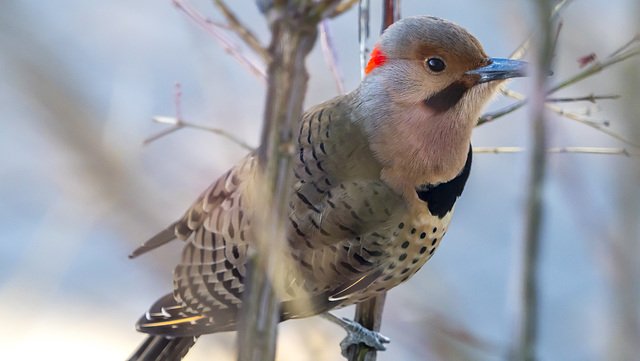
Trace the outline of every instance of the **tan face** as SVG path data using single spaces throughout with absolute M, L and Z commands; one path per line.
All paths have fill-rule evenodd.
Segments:
M 477 84 L 480 76 L 465 74 L 469 71 L 486 66 L 490 62 L 477 39 L 464 29 L 450 22 L 426 16 L 406 19 L 400 24 L 390 27 L 381 39 L 378 45 L 380 51 L 385 57 L 384 65 L 375 70 L 384 79 L 385 85 L 389 87 L 393 100 L 400 103 L 417 103 L 426 101 L 425 105 L 435 107 L 437 111 L 443 111 L 454 105 L 466 91 Z M 435 96 L 433 100 L 428 100 Z

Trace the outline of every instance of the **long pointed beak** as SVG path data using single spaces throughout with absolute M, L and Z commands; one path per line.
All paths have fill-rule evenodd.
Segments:
M 496 58 L 490 58 L 491 63 L 487 66 L 469 71 L 465 74 L 480 75 L 480 79 L 477 84 L 517 77 L 522 77 L 527 75 L 526 72 L 528 66 L 527 62 L 512 59 Z

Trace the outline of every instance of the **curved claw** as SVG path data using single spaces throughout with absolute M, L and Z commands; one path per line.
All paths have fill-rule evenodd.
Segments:
M 348 357 L 347 351 L 350 346 L 362 343 L 376 350 L 381 351 L 387 350 L 386 349 L 385 343 L 389 343 L 391 340 L 387 337 L 377 332 L 369 330 L 358 323 L 345 318 L 341 318 L 344 323 L 344 327 L 347 332 L 347 336 L 340 343 L 343 357 Z

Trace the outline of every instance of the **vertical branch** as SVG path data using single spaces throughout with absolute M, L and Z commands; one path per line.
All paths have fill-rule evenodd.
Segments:
M 363 78 L 365 74 L 364 72 L 367 64 L 367 58 L 368 50 L 366 47 L 366 42 L 369 36 L 369 0 L 361 0 L 359 6 L 359 17 L 358 30 L 359 50 L 361 70 L 361 77 Z
M 321 38 L 321 43 L 324 55 L 331 71 L 339 93 L 344 94 L 345 93 L 342 69 L 339 64 L 331 30 L 328 19 L 324 19 L 320 24 Z
M 317 20 L 299 15 L 297 10 L 305 8 L 301 1 L 279 1 L 270 2 L 260 1 L 259 6 L 270 22 L 272 37 L 269 49 L 271 61 L 268 67 L 268 84 L 263 129 L 258 155 L 258 163 L 260 174 L 252 191 L 259 195 L 261 203 L 256 213 L 260 233 L 254 235 L 258 241 L 257 252 L 251 255 L 238 335 L 238 361 L 254 361 L 275 360 L 277 325 L 280 320 L 279 301 L 277 296 L 278 284 L 274 284 L 280 278 L 275 273 L 279 252 L 284 247 L 285 231 L 284 221 L 288 211 L 288 199 L 293 183 L 292 159 L 294 144 L 293 135 L 300 119 L 308 78 L 304 61 L 314 44 L 317 33 Z
M 380 331 L 385 299 L 386 299 L 386 291 L 376 297 L 368 300 L 357 305 L 354 320 L 363 326 L 370 330 L 378 332 Z M 359 344 L 350 346 L 348 352 L 348 361 L 375 361 L 377 357 L 377 351 L 363 344 Z M 399 4 L 400 0 L 384 0 L 383 9 L 383 24 L 381 32 L 400 18 Z M 364 71 L 366 63 L 363 55 L 365 47 L 366 37 L 363 37 L 363 25 L 366 30 L 366 35 L 368 38 L 368 3 L 366 18 L 361 15 L 360 20 L 360 36 L 361 64 L 362 75 L 364 78 Z M 367 0 L 362 0 L 361 7 L 364 2 Z
M 619 213 L 615 215 L 616 222 L 611 231 L 611 240 L 607 244 L 607 256 L 609 275 L 609 282 L 611 302 L 607 316 L 612 320 L 612 328 L 608 336 L 608 352 L 604 358 L 615 360 L 631 360 L 640 356 L 640 276 L 640 225 L 637 218 L 640 213 L 640 195 L 637 191 L 640 187 L 640 163 L 637 159 L 633 162 L 625 163 L 618 171 L 615 177 L 618 184 L 617 188 L 616 207 Z M 625 125 L 625 136 L 636 143 L 640 143 L 640 125 L 636 120 L 640 110 L 640 103 L 632 96 L 627 98 L 624 112 L 628 121 Z M 636 63 L 628 68 L 624 73 L 623 85 L 625 90 L 624 94 L 634 94 L 640 81 L 640 64 Z M 631 44 L 640 41 L 640 24 L 635 24 L 636 36 L 627 44 L 612 54 L 609 58 L 621 55 L 628 52 Z M 640 16 L 640 7 L 636 7 L 636 16 Z
M 378 332 L 380 331 L 382 318 L 382 314 L 386 297 L 386 292 L 374 298 L 358 304 L 356 310 L 355 321 L 368 329 Z M 348 361 L 376 361 L 377 351 L 363 344 L 359 344 L 357 345 L 351 345 L 348 350 Z
M 400 19 L 400 0 L 383 0 L 383 19 L 381 33 L 388 27 L 392 24 Z
M 525 212 L 525 232 L 523 240 L 523 252 L 520 272 L 516 273 L 518 277 L 518 299 L 519 311 L 516 316 L 514 333 L 511 346 L 511 359 L 521 361 L 535 361 L 535 347 L 537 335 L 538 294 L 537 275 L 541 225 L 543 210 L 543 192 L 546 161 L 546 133 L 545 100 L 548 89 L 547 80 L 553 56 L 553 38 L 551 30 L 551 5 L 549 0 L 536 0 L 535 5 L 536 26 L 539 30 L 535 39 L 537 52 L 535 66 L 533 94 L 531 98 L 533 143 L 530 161 L 530 173 L 526 207 Z

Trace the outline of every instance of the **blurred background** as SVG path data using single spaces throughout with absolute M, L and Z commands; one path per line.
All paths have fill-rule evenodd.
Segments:
M 175 116 L 175 84 L 180 82 L 182 115 L 186 121 L 227 130 L 256 147 L 261 127 L 265 86 L 223 51 L 220 46 L 167 0 L 55 1 L 0 1 L 0 287 L 0 360 L 119 360 L 127 358 L 145 337 L 134 330 L 135 322 L 157 298 L 172 290 L 171 272 L 179 257 L 180 243 L 170 245 L 132 261 L 126 256 L 147 238 L 180 216 L 203 189 L 247 152 L 223 137 L 186 128 L 143 147 L 142 141 L 168 126 L 150 122 L 153 116 Z M 545 207 L 541 252 L 539 339 L 537 350 L 540 360 L 632 360 L 640 356 L 640 234 L 640 166 L 638 158 L 612 155 L 551 154 L 544 193 Z M 472 174 L 444 243 L 430 262 L 414 278 L 389 293 L 381 332 L 394 340 L 378 360 L 504 360 L 512 330 L 515 282 L 523 231 L 523 213 L 528 171 L 528 154 L 476 154 Z M 634 0 L 576 0 L 561 13 L 565 24 L 560 35 L 553 84 L 579 72 L 577 58 L 593 53 L 604 58 L 637 34 L 640 5 Z M 491 56 L 506 57 L 529 35 L 532 21 L 525 0 L 452 1 L 403 0 L 401 15 L 430 14 L 452 20 L 474 33 Z M 593 119 L 611 121 L 610 129 L 640 144 L 640 58 L 633 58 L 567 89 L 557 95 L 622 94 L 622 99 L 599 101 Z M 286 322 L 280 326 L 278 360 L 341 360 L 338 343 L 344 336 L 341 330 L 319 318 Z M 529 146 L 529 123 L 527 108 L 476 129 L 473 144 L 480 147 Z M 638 153 L 634 148 L 575 121 L 550 114 L 549 143 L 553 146 L 623 147 Z M 331 22 L 347 91 L 356 87 L 360 79 L 356 10 L 351 11 Z M 306 102 L 307 107 L 338 94 L 318 43 L 307 62 L 311 77 Z M 202 337 L 186 360 L 234 360 L 234 333 Z M 267 45 L 269 32 L 253 1 L 226 1 Z M 223 20 L 208 0 L 188 0 L 190 4 L 211 20 Z M 381 3 L 372 0 L 371 46 L 380 30 Z M 517 79 L 509 87 L 526 94 L 530 85 L 527 79 Z M 594 105 L 581 103 L 560 105 L 575 111 Z M 489 107 L 497 110 L 511 101 L 501 97 Z M 338 313 L 351 318 L 352 307 Z

